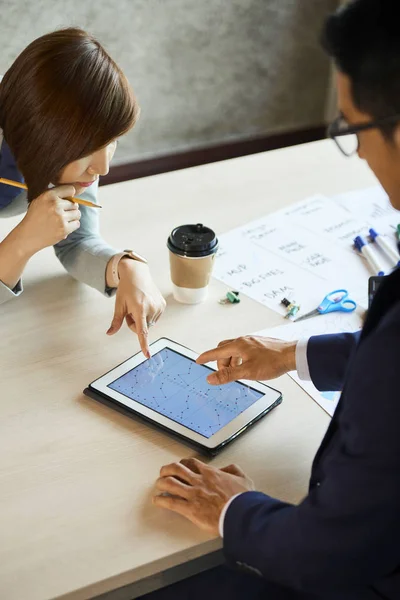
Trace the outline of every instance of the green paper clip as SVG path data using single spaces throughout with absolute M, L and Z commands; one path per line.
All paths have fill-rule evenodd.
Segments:
M 228 291 L 225 297 L 220 300 L 219 303 L 222 304 L 235 304 L 240 303 L 239 292 L 235 291 Z
M 285 318 L 293 318 L 298 313 L 300 309 L 300 305 L 295 302 L 296 301 L 291 301 L 285 298 L 284 297 L 281 301 L 281 302 L 285 307 L 287 311 Z

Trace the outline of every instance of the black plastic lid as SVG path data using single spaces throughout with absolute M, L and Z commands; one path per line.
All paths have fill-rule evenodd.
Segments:
M 218 240 L 214 232 L 201 224 L 189 224 L 175 228 L 172 232 L 168 239 L 167 245 L 170 251 L 179 255 L 193 258 L 207 256 L 218 251 Z

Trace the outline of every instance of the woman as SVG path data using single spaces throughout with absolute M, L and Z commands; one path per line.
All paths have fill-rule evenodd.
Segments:
M 119 251 L 106 244 L 99 235 L 98 213 L 96 209 L 70 202 L 67 198 L 75 196 L 97 203 L 98 176 L 107 174 L 117 143 L 117 139 L 133 127 L 140 111 L 126 77 L 98 42 L 81 29 L 69 28 L 45 35 L 32 42 L 18 57 L 2 79 L 0 86 L 0 126 L 2 130 L 0 176 L 27 183 L 28 193 L 0 183 L 0 216 L 10 216 L 26 211 L 24 218 L 0 244 L 0 304 L 12 299 L 22 293 L 21 275 L 29 259 L 43 248 L 53 245 L 58 259 L 72 276 L 109 296 L 116 295 L 114 317 L 107 334 L 117 333 L 124 321 L 138 335 L 142 351 L 149 357 L 147 329 L 158 320 L 165 308 L 165 302 L 153 281 L 145 259 L 131 251 Z

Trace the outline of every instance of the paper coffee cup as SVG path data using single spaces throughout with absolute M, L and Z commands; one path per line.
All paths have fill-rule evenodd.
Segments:
M 179 226 L 174 229 L 168 239 L 167 245 L 169 250 L 171 275 L 174 297 L 179 303 L 195 304 L 204 301 L 207 296 L 209 283 L 218 246 L 218 240 L 214 232 L 201 224 Z

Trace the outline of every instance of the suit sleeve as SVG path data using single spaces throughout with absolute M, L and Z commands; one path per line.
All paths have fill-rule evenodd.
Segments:
M 228 561 L 260 572 L 267 580 L 307 593 L 318 593 L 372 584 L 395 570 L 399 565 L 400 513 L 400 438 L 399 434 L 400 406 L 398 399 L 398 355 L 396 351 L 400 337 L 400 317 L 398 322 L 371 334 L 360 344 L 346 380 L 345 396 L 338 420 L 338 428 L 327 450 L 330 454 L 318 464 L 313 475 L 316 479 L 308 496 L 297 507 L 257 492 L 250 492 L 238 496 L 228 508 L 224 524 L 224 550 Z
M 314 336 L 309 339 L 307 346 L 307 360 L 311 379 L 316 388 L 321 391 L 342 391 L 347 370 L 353 356 L 359 340 L 361 332 L 354 333 L 348 333 Z

